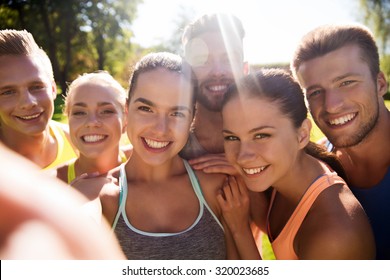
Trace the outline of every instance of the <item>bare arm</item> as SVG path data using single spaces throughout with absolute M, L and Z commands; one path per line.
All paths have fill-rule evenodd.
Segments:
M 206 173 L 221 173 L 231 175 L 238 175 L 237 171 L 227 160 L 224 153 L 220 153 L 222 154 L 208 154 L 188 161 L 191 165 L 193 169 L 197 170 L 201 170 Z
M 294 246 L 296 253 L 300 259 L 371 259 L 375 258 L 375 243 L 371 227 L 363 209 L 357 200 L 346 186 L 332 186 L 321 193 L 313 205 L 301 226 L 294 241 Z

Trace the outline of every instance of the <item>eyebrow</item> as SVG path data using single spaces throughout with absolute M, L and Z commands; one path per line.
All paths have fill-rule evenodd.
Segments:
M 259 130 L 268 129 L 275 129 L 275 127 L 273 126 L 266 125 L 262 126 L 256 127 L 250 130 L 249 133 L 253 133 L 259 131 Z M 234 134 L 234 133 L 228 130 L 224 129 L 222 131 L 223 133 Z
M 349 72 L 351 73 L 347 73 L 340 76 L 335 77 L 331 82 L 334 83 L 342 80 L 348 77 L 355 76 L 361 76 L 361 74 L 357 73 Z M 320 85 L 316 84 L 314 85 L 313 85 L 307 88 L 306 91 L 309 91 L 315 88 L 323 88 Z
M 344 79 L 351 76 L 362 76 L 358 73 L 349 72 L 351 73 L 347 73 L 337 77 L 332 80 L 332 82 L 336 82 Z
M 14 88 L 14 86 L 8 85 L 1 87 L 0 88 L 1 91 L 6 90 L 8 90 Z
M 74 103 L 72 107 L 75 106 L 83 107 L 87 107 L 87 103 L 83 102 L 77 102 L 79 103 Z M 98 106 L 114 105 L 112 104 L 114 103 L 108 102 L 98 102 Z
M 153 102 L 147 99 L 141 97 L 134 100 L 134 103 L 140 102 L 152 107 L 156 107 L 156 104 Z M 170 110 L 175 111 L 187 110 L 187 111 L 191 112 L 191 110 L 188 106 L 178 105 L 176 106 L 172 106 L 170 109 Z

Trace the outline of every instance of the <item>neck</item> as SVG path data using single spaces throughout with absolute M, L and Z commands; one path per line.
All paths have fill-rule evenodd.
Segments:
M 158 165 L 153 165 L 148 163 L 144 161 L 140 155 L 135 151 L 133 151 L 132 155 L 126 164 L 125 168 L 128 181 L 139 181 L 155 183 L 157 184 L 168 180 L 175 176 L 180 175 L 186 172 L 183 162 L 182 158 L 177 155 L 163 163 Z
M 289 201 L 289 204 L 296 206 L 310 185 L 321 175 L 327 172 L 327 167 L 323 164 L 317 159 L 303 152 L 299 157 L 298 157 L 296 161 L 285 175 L 279 180 L 272 185 L 280 195 L 287 201 Z
M 81 154 L 79 158 L 76 160 L 75 167 L 76 176 L 80 176 L 81 174 L 88 173 L 98 172 L 99 174 L 103 174 L 114 168 L 118 166 L 122 163 L 121 159 L 119 156 L 119 146 L 117 149 L 107 152 L 101 154 L 96 158 L 90 158 L 86 157 Z
M 49 126 L 47 126 L 46 130 L 39 134 L 33 135 L 27 135 L 14 130 L 8 129 L 5 127 L 1 127 L 0 132 L 0 139 L 7 147 L 23 156 L 36 164 L 42 168 L 48 165 L 53 162 L 56 156 L 57 152 L 57 140 L 51 135 Z
M 386 109 L 382 110 L 376 126 L 362 142 L 352 147 L 344 148 L 336 148 L 336 153 L 339 157 L 348 176 L 352 185 L 359 187 L 367 187 L 376 185 L 383 177 L 390 165 L 390 112 Z
M 221 112 L 217 112 L 211 111 L 205 108 L 205 107 L 198 103 L 197 106 L 197 110 L 193 126 L 194 132 L 200 144 L 210 153 L 221 153 L 224 151 L 224 147 L 222 131 L 223 125 L 222 115 Z
M 381 112 L 376 125 L 366 138 L 360 143 L 352 147 L 344 148 L 337 148 L 336 146 L 336 151 L 341 155 L 340 159 L 342 160 L 343 164 L 348 165 L 358 166 L 363 165 L 376 165 L 379 163 L 387 163 L 387 167 L 390 163 L 390 113 L 385 107 L 385 111 Z

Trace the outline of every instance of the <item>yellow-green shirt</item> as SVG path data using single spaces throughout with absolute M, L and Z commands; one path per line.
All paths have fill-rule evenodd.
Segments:
M 68 184 L 72 184 L 70 183 L 76 178 L 75 167 L 75 163 L 76 159 L 75 159 L 71 161 L 68 166 Z M 123 163 L 127 161 L 127 158 L 125 154 L 121 149 L 119 153 L 122 163 Z
M 56 140 L 58 146 L 57 149 L 57 155 L 55 159 L 52 163 L 47 166 L 43 168 L 43 170 L 47 170 L 67 162 L 72 159 L 77 158 L 77 155 L 74 150 L 67 138 L 59 123 L 51 120 L 49 123 L 50 131 L 52 135 Z

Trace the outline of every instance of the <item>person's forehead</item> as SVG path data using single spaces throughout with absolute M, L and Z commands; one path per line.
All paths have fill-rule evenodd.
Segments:
M 19 55 L 7 55 L 5 56 L 0 56 L 0 75 L 3 82 L 18 83 L 24 80 L 42 80 L 49 81 L 50 79 L 49 75 L 45 70 L 45 68 L 39 57 L 35 56 Z
M 209 52 L 243 52 L 243 45 L 242 40 L 238 37 L 230 33 L 223 34 L 219 32 L 215 31 L 209 31 L 211 32 L 206 32 L 199 35 L 193 38 L 187 42 L 186 47 L 186 54 L 191 55 L 195 53 L 201 53 L 206 50 Z

